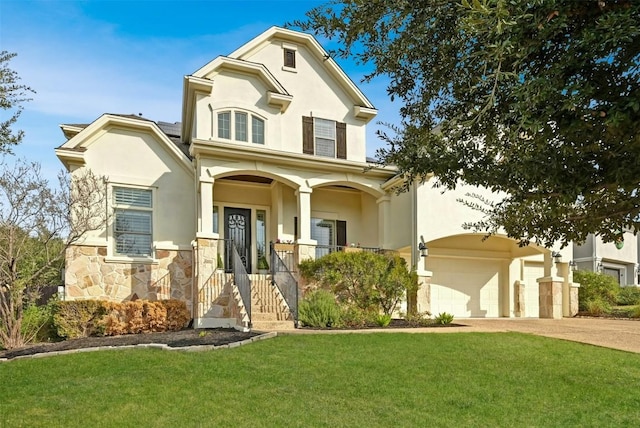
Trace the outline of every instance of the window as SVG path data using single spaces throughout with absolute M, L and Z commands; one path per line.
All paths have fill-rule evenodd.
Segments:
M 213 228 L 212 232 L 215 233 L 219 233 L 219 209 L 217 205 L 213 205 Z
M 133 256 L 152 256 L 152 190 L 123 187 L 113 187 L 115 214 L 114 230 L 115 248 L 116 255 Z
M 264 120 L 261 119 L 255 116 L 252 116 L 252 142 L 255 144 L 264 144 Z
M 284 65 L 285 67 L 294 68 L 296 67 L 296 59 L 295 55 L 296 53 L 294 49 L 290 49 L 286 48 L 284 50 Z
M 331 157 L 335 157 L 336 130 L 335 121 L 316 118 L 314 120 L 314 130 L 315 154 L 319 156 Z
M 225 111 L 217 113 L 217 132 L 218 138 L 246 142 L 250 142 L 256 144 L 265 144 L 265 121 L 261 118 L 255 115 L 242 111 Z M 251 131 L 249 134 L 249 117 L 251 120 Z
M 346 159 L 346 124 L 344 123 L 326 119 L 309 117 L 303 117 L 303 153 L 332 158 Z
M 262 210 L 256 210 L 256 241 L 257 257 L 258 263 L 261 258 L 267 256 L 266 245 L 266 211 Z
M 231 116 L 230 112 L 219 112 L 218 115 L 218 137 L 221 138 L 230 139 L 231 137 L 230 132 L 231 134 L 231 125 L 230 127 Z
M 235 112 L 235 139 L 239 141 L 248 141 L 247 128 L 247 113 L 239 112 Z
M 316 259 L 335 251 L 335 221 L 317 218 L 311 218 L 311 227 L 310 234 L 312 239 L 317 241 L 316 251 L 315 255 Z
M 346 222 L 344 221 L 315 218 L 311 218 L 311 227 L 310 234 L 312 239 L 317 241 L 316 252 L 316 258 L 317 258 L 335 251 L 341 247 L 346 246 Z

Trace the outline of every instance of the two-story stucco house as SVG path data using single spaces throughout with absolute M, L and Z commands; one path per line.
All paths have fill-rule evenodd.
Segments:
M 458 317 L 559 317 L 575 314 L 577 293 L 569 270 L 570 248 L 553 258 L 553 249 L 532 246 L 520 248 L 516 241 L 497 235 L 486 240 L 461 228 L 462 223 L 478 216 L 455 201 L 465 190 L 442 194 L 427 182 L 399 195 L 394 190 L 400 179 L 392 167 L 378 167 L 366 162 L 365 127 L 377 114 L 376 108 L 312 36 L 273 26 L 227 56 L 219 56 L 183 80 L 182 122 L 171 124 L 128 115 L 105 114 L 90 124 L 61 126 L 68 140 L 55 151 L 72 175 L 87 168 L 108 178 L 107 190 L 113 217 L 105 229 L 91 234 L 68 251 L 65 276 L 67 299 L 96 298 L 115 300 L 176 298 L 186 301 L 197 326 L 269 327 L 269 322 L 291 322 L 292 284 L 296 261 L 354 247 L 397 251 L 417 269 L 421 284 L 416 303 L 419 311 L 448 312 Z M 269 242 L 291 243 L 274 249 L 281 259 L 270 256 Z M 276 275 L 257 274 L 267 259 Z

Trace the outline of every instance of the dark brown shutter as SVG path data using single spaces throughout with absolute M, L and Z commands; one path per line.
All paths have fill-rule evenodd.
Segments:
M 294 238 L 297 242 L 298 238 L 298 218 L 296 215 L 294 218 Z
M 346 124 L 341 122 L 336 122 L 336 154 L 337 158 L 343 159 L 347 158 L 346 133 Z
M 313 121 L 312 117 L 303 117 L 303 154 L 309 154 L 314 155 L 314 138 Z
M 340 247 L 344 247 L 347 246 L 346 225 L 346 221 L 342 221 L 338 220 L 336 222 L 336 245 Z

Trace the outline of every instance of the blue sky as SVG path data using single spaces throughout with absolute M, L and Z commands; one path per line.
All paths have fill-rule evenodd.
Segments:
M 65 141 L 58 124 L 65 123 L 89 123 L 103 113 L 141 113 L 151 120 L 171 122 L 180 121 L 182 79 L 219 55 L 226 55 L 271 26 L 302 18 L 307 10 L 325 2 L 300 0 L 255 1 L 244 0 L 174 1 L 165 0 L 125 1 L 117 0 L 67 1 L 0 0 L 0 49 L 18 53 L 9 66 L 19 73 L 23 83 L 37 91 L 26 107 L 16 126 L 27 134 L 21 145 L 14 150 L 17 155 L 41 162 L 46 177 L 53 179 L 62 166 L 55 156 L 54 149 Z M 362 76 L 370 70 L 370 66 L 356 65 L 352 60 L 336 60 L 379 110 L 378 117 L 368 125 L 368 155 L 372 156 L 382 143 L 375 137 L 376 121 L 397 122 L 397 107 L 391 104 L 386 94 L 386 80 L 381 78 L 367 84 L 361 83 Z M 337 48 L 336 43 L 319 38 L 320 43 L 327 49 Z

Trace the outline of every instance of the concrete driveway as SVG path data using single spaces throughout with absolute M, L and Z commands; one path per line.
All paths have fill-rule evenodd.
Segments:
M 489 332 L 519 332 L 579 342 L 631 352 L 640 353 L 640 320 L 621 320 L 590 318 L 566 318 L 558 320 L 546 319 L 460 319 L 455 321 L 467 325 L 466 331 Z
M 340 330 L 313 330 L 301 329 L 278 331 L 278 334 L 337 334 L 354 333 L 358 334 L 377 333 L 412 333 L 416 334 L 427 333 L 433 334 L 446 333 L 497 332 L 520 332 L 584 343 L 604 347 L 637 353 L 640 353 L 640 320 L 621 320 L 590 318 L 566 318 L 557 320 L 549 319 L 519 318 L 470 318 L 460 318 L 453 321 L 463 326 L 458 327 L 436 328 L 384 329 Z

